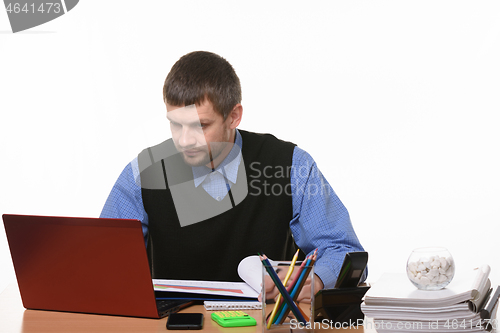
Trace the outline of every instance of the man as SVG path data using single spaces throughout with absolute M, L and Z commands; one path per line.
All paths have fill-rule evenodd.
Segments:
M 319 170 L 311 156 L 292 143 L 282 141 L 269 134 L 258 134 L 236 129 L 242 120 L 241 89 L 239 79 L 231 65 L 220 56 L 207 52 L 192 52 L 180 58 L 173 66 L 165 81 L 163 95 L 173 139 L 146 149 L 124 169 L 112 190 L 102 212 L 101 217 L 138 219 L 142 221 L 153 278 L 217 280 L 239 281 L 236 269 L 241 259 L 260 252 L 275 260 L 291 260 L 297 246 L 307 255 L 318 249 L 318 259 L 315 266 L 315 290 L 333 287 L 346 252 L 363 251 L 351 224 L 347 211 Z M 272 298 L 278 293 L 273 284 L 266 282 L 267 297 Z M 304 287 L 298 301 L 311 297 Z

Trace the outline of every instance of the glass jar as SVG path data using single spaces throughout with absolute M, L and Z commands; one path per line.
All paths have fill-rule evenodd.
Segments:
M 447 286 L 453 278 L 455 273 L 455 264 L 452 256 L 446 248 L 440 247 L 421 247 L 413 250 L 407 262 L 407 275 L 411 282 L 420 290 L 439 290 Z

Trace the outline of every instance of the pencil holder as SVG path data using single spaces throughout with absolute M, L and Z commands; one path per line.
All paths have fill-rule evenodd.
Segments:
M 275 272 L 280 282 L 287 290 L 289 297 L 282 297 L 280 292 L 274 299 L 266 300 L 266 288 L 263 288 L 262 295 L 262 322 L 263 332 L 269 331 L 278 332 L 282 330 L 287 333 L 292 329 L 300 329 L 310 327 L 314 321 L 314 294 L 315 296 L 314 283 L 309 283 L 314 280 L 314 266 L 299 262 L 295 264 L 288 280 L 285 279 L 289 271 L 291 262 L 273 262 L 270 267 L 262 266 L 262 286 L 272 284 L 277 291 L 278 289 L 269 271 L 270 268 Z M 301 301 L 299 304 L 296 300 L 301 291 L 310 293 L 311 300 L 306 302 Z M 292 307 L 288 306 L 292 300 Z

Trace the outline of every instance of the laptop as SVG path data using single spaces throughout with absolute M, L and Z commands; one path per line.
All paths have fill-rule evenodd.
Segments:
M 192 303 L 188 300 L 169 300 L 157 301 L 155 297 L 141 224 L 140 220 L 63 217 L 16 215 L 3 214 L 3 221 L 23 304 L 26 309 L 49 310 L 153 318 L 162 318 Z

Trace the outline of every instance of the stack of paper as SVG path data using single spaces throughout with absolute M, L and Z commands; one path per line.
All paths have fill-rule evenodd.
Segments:
M 488 331 L 496 325 L 495 316 L 498 294 L 492 295 L 491 283 L 488 277 L 490 270 L 489 266 L 485 265 L 479 269 L 462 274 L 457 274 L 452 282 L 444 289 L 436 291 L 430 291 L 418 290 L 409 280 L 405 274 L 384 274 L 378 282 L 374 283 L 365 296 L 361 308 L 366 317 L 373 317 L 373 325 L 378 333 L 391 332 L 450 333 L 451 331 L 474 332 Z

